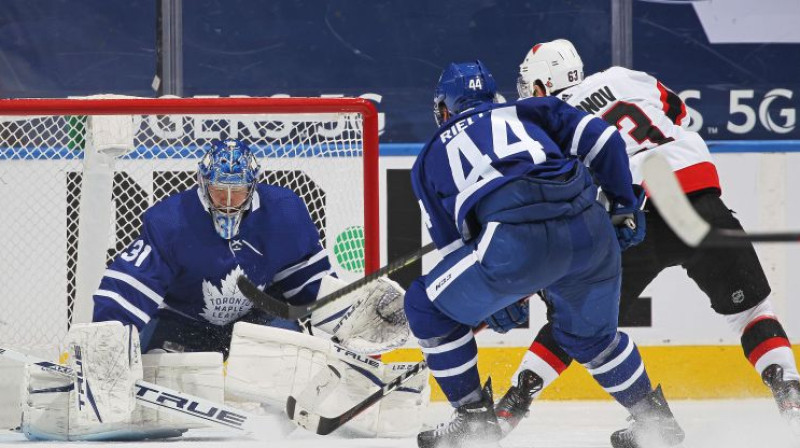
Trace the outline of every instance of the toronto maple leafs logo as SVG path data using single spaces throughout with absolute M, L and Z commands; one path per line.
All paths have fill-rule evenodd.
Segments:
M 251 310 L 253 305 L 239 290 L 236 283 L 239 276 L 244 275 L 244 271 L 238 266 L 232 271 L 222 280 L 219 289 L 208 280 L 204 280 L 202 286 L 203 296 L 206 304 L 204 310 L 200 315 L 212 324 L 221 325 L 225 325 L 234 321 L 240 318 Z M 263 289 L 263 284 L 258 287 Z

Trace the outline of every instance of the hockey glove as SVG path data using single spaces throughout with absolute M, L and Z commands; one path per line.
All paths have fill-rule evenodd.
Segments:
M 633 188 L 636 199 L 636 204 L 632 207 L 623 208 L 616 205 L 612 207 L 611 218 L 621 250 L 623 251 L 642 242 L 645 238 L 646 230 L 645 214 L 643 209 L 646 198 L 645 191 L 640 185 L 633 184 Z
M 527 321 L 529 314 L 529 309 L 528 300 L 514 303 L 501 310 L 496 312 L 485 321 L 491 329 L 498 333 L 505 333 L 512 329 L 516 328 Z

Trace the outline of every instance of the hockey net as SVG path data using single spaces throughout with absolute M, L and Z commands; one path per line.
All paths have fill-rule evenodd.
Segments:
M 173 193 L 194 187 L 197 161 L 213 138 L 240 138 L 249 143 L 262 163 L 261 181 L 290 188 L 304 199 L 340 279 L 353 280 L 378 267 L 378 129 L 376 109 L 367 100 L 343 98 L 245 98 L 141 99 L 103 96 L 77 99 L 44 100 L 36 99 L 0 100 L 0 171 L 2 250 L 0 269 L 0 345 L 57 360 L 60 343 L 71 323 L 91 321 L 91 298 L 106 265 L 138 236 L 142 213 L 151 205 Z M 0 360 L 0 397 L 8 415 L 0 415 L 0 422 L 15 424 L 21 368 Z

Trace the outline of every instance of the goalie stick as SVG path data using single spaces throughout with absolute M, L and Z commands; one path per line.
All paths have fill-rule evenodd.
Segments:
M 693 207 L 683 191 L 670 165 L 662 155 L 655 153 L 647 157 L 642 164 L 642 170 L 648 194 L 658 208 L 663 218 L 674 232 L 686 244 L 691 247 L 706 246 L 734 246 L 762 242 L 800 242 L 800 232 L 780 232 L 748 233 L 739 229 L 729 229 L 715 228 L 702 218 Z
M 296 398 L 290 395 L 287 400 L 286 411 L 289 419 L 299 426 L 320 435 L 328 435 L 365 411 L 391 393 L 395 391 L 403 384 L 426 369 L 427 364 L 424 359 L 384 385 L 377 391 L 341 414 L 331 417 L 325 417 L 301 406 Z M 473 334 L 477 334 L 488 326 L 484 321 L 478 326 L 473 329 Z M 339 375 L 336 369 L 329 365 L 327 366 L 335 375 Z
M 252 415 L 238 409 L 206 399 L 194 396 L 139 379 L 136 383 L 136 401 L 146 407 L 161 410 L 166 410 L 172 414 L 197 419 L 218 427 L 238 430 L 247 433 L 271 435 L 265 431 L 270 425 L 274 421 L 265 417 Z M 0 347 L 0 357 L 39 367 L 43 370 L 64 377 L 73 378 L 75 374 L 71 368 L 50 362 L 13 350 Z
M 287 401 L 286 410 L 289 418 L 298 425 L 319 435 L 325 435 L 329 434 L 348 422 L 397 389 L 404 383 L 418 374 L 428 366 L 424 360 L 413 366 L 405 372 L 386 384 L 380 389 L 338 416 L 330 417 L 325 417 L 298 405 L 296 399 L 290 395 Z
M 314 311 L 384 276 L 394 272 L 418 260 L 436 248 L 432 242 L 415 251 L 394 261 L 374 272 L 307 305 L 295 306 L 275 298 L 266 292 L 262 291 L 245 276 L 240 276 L 237 281 L 237 285 L 240 290 L 257 308 L 270 314 L 284 319 L 295 320 L 308 316 Z

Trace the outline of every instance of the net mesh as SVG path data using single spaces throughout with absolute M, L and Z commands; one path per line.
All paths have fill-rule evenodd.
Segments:
M 142 214 L 149 206 L 171 194 L 194 187 L 196 163 L 213 138 L 240 138 L 251 145 L 262 166 L 260 181 L 289 188 L 303 198 L 339 276 L 347 281 L 364 274 L 364 224 L 363 121 L 360 113 L 290 114 L 259 113 L 252 114 L 218 115 L 199 112 L 195 114 L 130 115 L 135 133 L 132 148 L 116 157 L 113 175 L 111 229 L 107 244 L 106 264 L 138 236 Z M 71 321 L 76 299 L 76 285 L 78 244 L 82 238 L 98 238 L 104 235 L 78 235 L 87 133 L 90 127 L 85 116 L 76 114 L 26 117 L 0 116 L 0 184 L 3 260 L 0 269 L 0 345 L 53 356 Z

